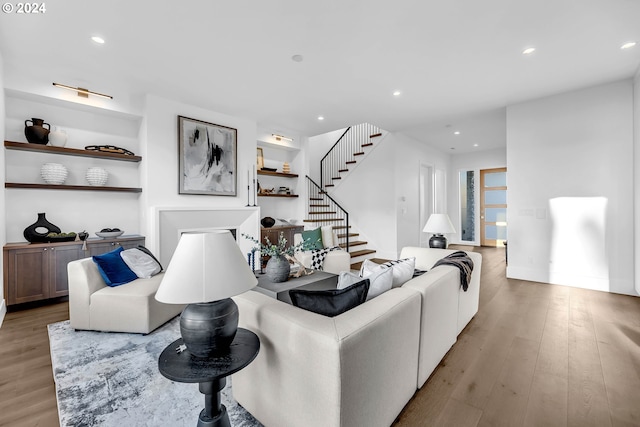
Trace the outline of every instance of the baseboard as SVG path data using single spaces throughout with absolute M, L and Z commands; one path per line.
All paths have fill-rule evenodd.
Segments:
M 6 304 L 4 299 L 3 298 L 0 302 L 0 329 L 2 326 L 3 320 L 7 311 L 7 309 Z

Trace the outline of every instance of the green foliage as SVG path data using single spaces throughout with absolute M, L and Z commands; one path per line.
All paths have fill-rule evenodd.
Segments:
M 59 233 L 51 232 L 47 234 L 47 237 L 51 237 L 49 238 L 56 237 L 72 237 L 76 236 L 76 234 L 75 232 L 63 233 L 65 232 Z
M 260 251 L 262 256 L 273 256 L 288 255 L 292 256 L 296 251 L 307 250 L 310 244 L 308 241 L 304 241 L 296 245 L 291 245 L 287 246 L 287 240 L 282 231 L 279 236 L 277 244 L 272 243 L 268 237 L 265 237 L 265 243 L 262 243 L 253 237 L 243 233 L 242 236 L 251 241 L 257 245 L 254 249 Z

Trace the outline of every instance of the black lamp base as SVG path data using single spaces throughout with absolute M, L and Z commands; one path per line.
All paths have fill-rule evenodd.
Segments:
M 429 247 L 432 248 L 445 249 L 447 246 L 447 239 L 441 234 L 435 234 L 430 238 L 429 243 Z
M 238 307 L 230 297 L 222 300 L 205 303 L 188 304 L 183 311 L 180 320 L 180 330 L 184 343 L 191 354 L 197 357 L 208 357 L 227 353 L 236 333 L 238 325 Z

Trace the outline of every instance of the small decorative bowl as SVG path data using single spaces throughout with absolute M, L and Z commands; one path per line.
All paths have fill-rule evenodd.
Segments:
M 44 163 L 41 168 L 41 176 L 47 184 L 54 184 L 58 185 L 64 183 L 68 175 L 68 171 L 64 165 L 56 163 Z
M 86 179 L 89 184 L 93 186 L 102 186 L 106 185 L 108 178 L 108 171 L 102 168 L 98 167 L 91 167 L 87 169 L 86 175 Z
M 95 232 L 96 235 L 102 238 L 112 238 L 117 237 L 123 234 L 125 232 L 123 231 L 116 231 L 114 232 Z

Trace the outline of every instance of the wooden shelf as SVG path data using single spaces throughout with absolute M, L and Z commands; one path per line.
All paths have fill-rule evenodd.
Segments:
M 5 148 L 14 150 L 38 152 L 57 154 L 75 156 L 97 158 L 122 161 L 139 162 L 143 159 L 141 156 L 95 151 L 89 150 L 58 147 L 36 144 L 5 141 L 4 144 Z
M 296 178 L 299 176 L 296 174 L 285 173 L 279 172 L 275 172 L 262 170 L 258 170 L 257 173 L 258 175 L 273 176 L 289 178 Z
M 32 189 L 61 190 L 91 191 L 125 192 L 136 193 L 142 193 L 142 188 L 113 187 L 107 186 L 95 186 L 73 185 L 38 184 L 22 183 L 13 183 L 7 182 L 5 184 L 5 188 Z
M 295 198 L 299 197 L 299 195 L 293 194 L 258 194 L 258 197 L 271 197 L 290 198 Z

